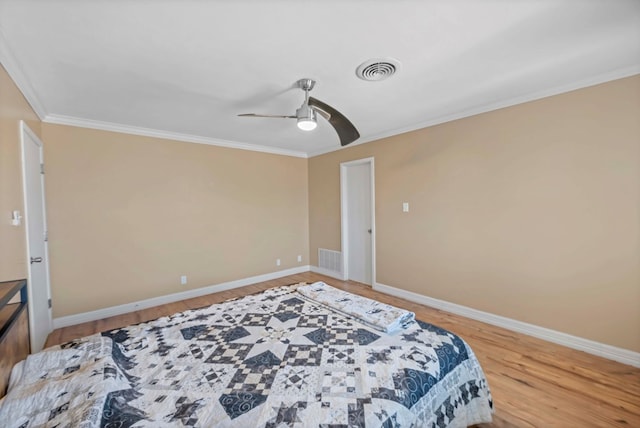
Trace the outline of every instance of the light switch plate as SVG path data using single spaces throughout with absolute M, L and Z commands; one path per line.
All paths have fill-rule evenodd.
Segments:
M 407 202 L 403 202 L 402 206 L 403 212 L 409 212 L 409 203 Z

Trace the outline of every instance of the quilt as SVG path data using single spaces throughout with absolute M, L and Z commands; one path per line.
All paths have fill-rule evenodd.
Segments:
M 290 285 L 199 309 L 186 311 L 152 321 L 105 332 L 53 347 L 31 356 L 14 368 L 8 394 L 0 404 L 0 425 L 8 427 L 270 427 L 460 427 L 491 421 L 493 406 L 486 379 L 473 352 L 461 338 L 436 326 L 420 321 L 412 322 L 395 335 L 389 335 L 302 296 Z

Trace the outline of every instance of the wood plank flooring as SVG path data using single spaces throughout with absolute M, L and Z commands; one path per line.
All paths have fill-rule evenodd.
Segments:
M 421 305 L 374 291 L 370 287 L 351 281 L 342 281 L 308 272 L 235 289 L 56 330 L 48 336 L 47 347 L 98 332 L 150 320 L 191 308 L 197 308 L 240 296 L 259 292 L 268 288 L 300 282 L 324 281 L 333 286 L 413 311 L 418 319 L 440 326 L 457 334 L 469 343 L 480 361 L 489 382 L 496 410 L 493 423 L 481 427 L 640 427 L 640 369 L 595 356 L 501 328 Z

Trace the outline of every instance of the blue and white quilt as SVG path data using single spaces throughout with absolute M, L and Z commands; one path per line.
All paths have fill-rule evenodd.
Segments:
M 8 394 L 0 403 L 0 425 L 4 427 L 270 427 L 461 427 L 491 421 L 493 409 L 487 382 L 478 361 L 466 343 L 454 334 L 427 323 L 416 320 L 394 335 L 389 335 L 302 296 L 291 286 L 270 289 L 262 293 L 79 339 L 35 354 L 14 368 Z

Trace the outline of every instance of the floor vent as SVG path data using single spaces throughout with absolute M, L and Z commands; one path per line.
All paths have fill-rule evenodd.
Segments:
M 319 268 L 321 268 L 333 272 L 341 274 L 342 272 L 342 256 L 341 252 L 320 248 L 318 250 L 318 258 Z

